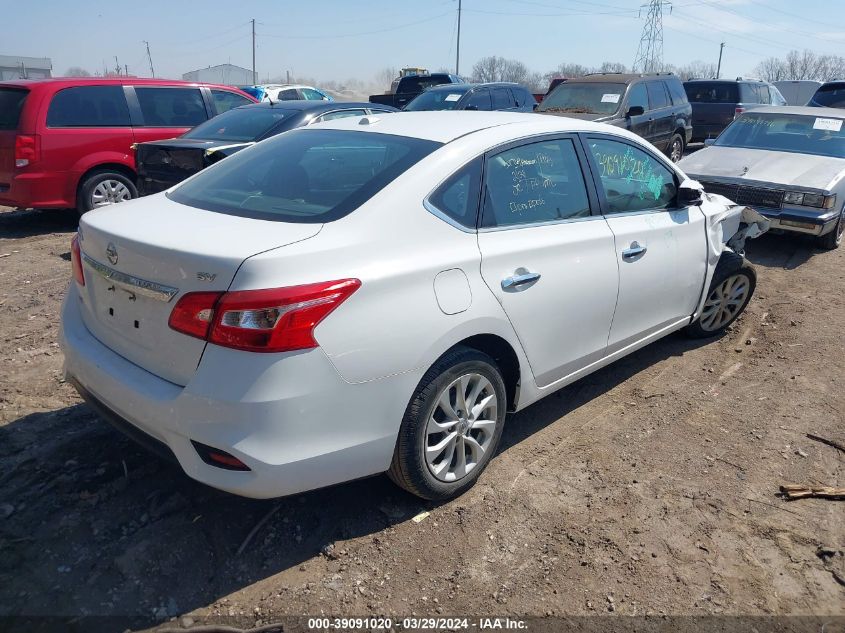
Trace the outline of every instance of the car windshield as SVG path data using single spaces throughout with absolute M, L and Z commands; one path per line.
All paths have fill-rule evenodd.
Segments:
M 320 223 L 333 221 L 353 211 L 416 163 L 442 145 L 437 142 L 408 137 L 366 132 L 338 130 L 300 129 L 276 136 L 232 156 L 183 183 L 166 195 L 176 202 L 205 210 L 238 216 L 295 223 Z
M 621 104 L 626 88 L 625 84 L 615 83 L 585 82 L 581 83 L 570 80 L 560 85 L 543 99 L 538 110 L 542 111 L 609 115 L 615 113 Z
M 716 146 L 760 149 L 845 158 L 845 131 L 842 118 L 825 116 L 820 111 L 820 116 L 813 116 L 793 114 L 782 114 L 746 113 L 728 126 L 715 142 Z
M 469 89 L 469 87 L 464 87 L 456 86 L 447 90 L 430 90 L 419 95 L 407 104 L 404 109 L 408 111 L 454 110 L 460 100 Z
M 29 90 L 14 88 L 0 88 L 0 130 L 17 130 L 24 103 L 29 93 Z
M 256 141 L 272 128 L 285 119 L 290 118 L 299 111 L 294 110 L 282 110 L 271 108 L 247 106 L 230 110 L 198 125 L 184 134 L 182 138 L 223 141 L 241 142 Z
M 813 97 L 810 104 L 818 106 L 838 108 L 845 108 L 845 83 L 839 83 L 820 87 Z
M 700 82 L 689 81 L 684 83 L 684 88 L 690 103 L 740 103 L 738 84 L 734 82 L 714 82 L 712 81 Z

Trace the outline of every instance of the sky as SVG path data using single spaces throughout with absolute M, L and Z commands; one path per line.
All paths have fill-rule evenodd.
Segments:
M 251 20 L 256 19 L 256 68 L 259 78 L 285 75 L 342 81 L 355 78 L 369 82 L 385 67 L 423 66 L 432 69 L 455 67 L 458 0 L 323 0 L 316 2 L 281 0 L 143 0 L 0 0 L 0 14 L 7 26 L 0 44 L 0 54 L 52 58 L 54 75 L 64 74 L 72 65 L 101 73 L 104 66 L 127 65 L 131 74 L 150 76 L 144 40 L 149 42 L 156 76 L 178 78 L 187 71 L 223 63 L 252 68 Z M 632 65 L 647 13 L 639 7 L 647 0 L 462 0 L 460 73 L 469 75 L 476 60 L 492 54 L 522 61 L 533 71 L 545 73 L 566 62 L 598 67 L 604 60 Z M 664 9 L 664 61 L 679 66 L 695 60 L 717 62 L 720 42 L 725 42 L 722 76 L 749 75 L 758 62 L 769 56 L 783 57 L 792 47 L 845 56 L 845 0 L 677 0 Z

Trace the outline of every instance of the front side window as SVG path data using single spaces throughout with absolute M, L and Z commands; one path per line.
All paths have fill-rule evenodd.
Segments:
M 480 187 L 482 159 L 478 158 L 464 167 L 447 179 L 429 198 L 429 203 L 458 224 L 467 228 L 476 228 L 477 216 L 480 194 Z
M 306 100 L 325 100 L 325 95 L 314 89 L 308 88 L 302 88 L 301 91 Z
M 119 127 L 131 125 L 129 113 L 123 87 L 116 85 L 106 86 L 80 86 L 62 90 L 53 97 L 47 113 L 47 127 Z
M 201 92 L 198 88 L 180 88 L 144 87 L 136 86 L 135 90 L 142 113 L 145 127 L 192 127 L 206 121 L 208 117 Z
M 718 146 L 748 148 L 845 158 L 845 119 L 835 116 L 825 116 L 825 110 L 819 110 L 819 116 L 810 116 L 790 114 L 769 114 L 755 110 L 740 117 L 730 124 L 714 143 Z
M 571 219 L 590 216 L 590 205 L 581 167 L 573 141 L 569 139 L 555 139 L 526 144 L 502 152 L 487 159 L 485 170 L 485 189 L 482 227 L 503 227 Z
M 182 138 L 237 142 L 256 141 L 284 120 L 292 117 L 299 113 L 296 111 L 256 106 L 247 108 L 231 110 L 206 121 L 193 128 L 184 134 Z
M 299 129 L 275 136 L 240 152 L 189 179 L 167 194 L 173 201 L 197 208 L 230 215 L 293 223 L 321 223 L 336 220 L 354 211 L 416 163 L 442 145 L 436 142 L 408 137 L 357 131 L 310 129 Z
M 647 210 L 658 210 L 670 208 L 675 204 L 677 189 L 674 173 L 660 161 L 645 151 L 623 142 L 605 139 L 590 138 L 588 144 L 593 158 L 597 166 L 600 181 L 607 204 L 607 214 L 613 214 Z
M 616 83 L 567 81 L 561 84 L 541 102 L 538 111 L 545 111 L 609 115 L 615 113 L 620 107 L 626 88 L 626 84 Z
M 648 94 L 644 83 L 638 83 L 631 87 L 628 99 L 628 108 L 636 107 L 637 106 L 642 107 L 644 113 L 649 110 L 649 103 Z
M 493 110 L 505 110 L 513 107 L 509 91 L 505 88 L 495 88 L 493 91 Z
M 223 90 L 213 89 L 211 91 L 212 98 L 215 105 L 216 112 L 220 114 L 237 107 L 253 103 L 242 95 Z
M 278 92 L 278 100 L 301 100 L 301 97 L 296 89 L 285 89 Z
M 472 93 L 468 99 L 465 107 L 468 109 L 475 109 L 481 111 L 488 111 L 492 110 L 492 104 L 490 91 L 486 89 L 480 89 Z M 473 106 L 473 108 L 469 108 L 469 106 Z
M 668 106 L 669 102 L 663 82 L 659 81 L 655 81 L 646 83 L 651 105 L 651 109 L 660 109 Z

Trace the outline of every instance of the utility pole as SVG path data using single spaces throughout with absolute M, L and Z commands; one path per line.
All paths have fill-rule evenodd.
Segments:
M 121 66 L 119 63 L 118 56 L 114 56 L 116 64 L 115 69 L 117 76 L 121 76 Z
M 256 76 L 255 53 L 255 19 L 251 19 L 252 27 L 252 68 L 253 84 L 255 85 L 257 82 Z
M 455 74 L 459 76 L 460 49 L 461 24 L 462 4 L 462 0 L 458 0 L 458 11 L 457 34 L 456 59 L 456 67 Z
M 718 62 L 717 70 L 716 79 L 720 79 L 720 73 L 722 61 L 722 57 L 724 46 L 725 48 L 725 44 L 723 41 L 720 45 L 719 59 Z
M 663 67 L 663 27 L 662 20 L 664 7 L 668 6 L 671 14 L 672 4 L 665 0 L 649 0 L 648 5 L 642 5 L 640 9 L 648 7 L 648 13 L 633 66 L 634 70 L 643 73 L 659 72 Z
M 146 50 L 150 68 L 151 77 L 155 78 L 155 74 L 148 41 L 143 41 L 146 46 Z
M 124 73 L 127 77 L 129 76 L 128 69 L 128 64 L 124 64 Z

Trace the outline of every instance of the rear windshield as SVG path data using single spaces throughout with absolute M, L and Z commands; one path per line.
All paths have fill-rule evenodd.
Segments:
M 273 108 L 265 108 L 258 106 L 232 109 L 198 125 L 185 133 L 182 137 L 196 139 L 241 142 L 255 141 L 284 120 L 290 118 L 299 111 L 291 110 L 281 110 Z
M 224 214 L 295 223 L 320 223 L 333 221 L 352 212 L 417 162 L 442 145 L 436 142 L 407 137 L 356 131 L 307 129 L 295 130 L 273 137 L 235 155 L 200 173 L 167 194 L 174 201 L 190 206 Z
M 408 93 L 421 92 L 433 86 L 446 83 L 450 83 L 450 78 L 446 75 L 432 75 L 430 76 L 416 76 L 404 78 L 400 81 L 399 88 L 399 93 Z
M 715 141 L 715 145 L 720 146 L 770 150 L 845 158 L 845 122 L 844 118 L 824 116 L 824 111 L 819 111 L 819 116 L 783 114 L 746 113 L 729 125 Z
M 620 83 L 609 83 L 591 82 L 579 83 L 570 80 L 558 86 L 552 93 L 545 97 L 538 108 L 539 111 L 609 115 L 617 111 L 622 103 L 627 85 Z
M 820 87 L 811 100 L 810 105 L 814 105 L 826 107 L 845 108 L 845 83 L 839 83 Z
M 0 130 L 17 130 L 22 110 L 26 99 L 28 95 L 28 91 L 24 89 L 12 88 L 0 88 Z
M 458 85 L 447 90 L 430 90 L 419 95 L 406 105 L 404 109 L 407 111 L 422 111 L 445 110 L 451 110 L 455 109 L 459 101 L 470 88 Z
M 690 103 L 740 103 L 739 97 L 738 84 L 734 82 L 687 82 L 683 85 Z

